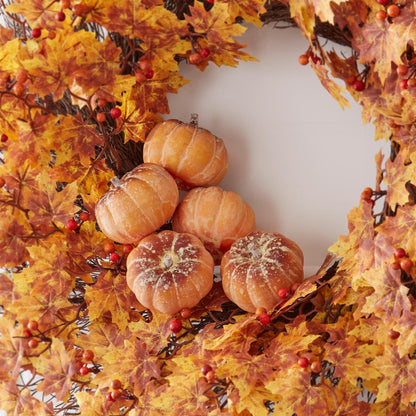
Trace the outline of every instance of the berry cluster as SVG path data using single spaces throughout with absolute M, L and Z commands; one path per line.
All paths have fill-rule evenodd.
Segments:
M 313 361 L 312 361 L 305 356 L 300 356 L 297 362 L 297 363 L 299 367 L 306 370 L 310 367 L 310 370 L 314 373 L 319 373 L 323 370 L 322 364 L 320 360 L 313 359 Z
M 109 260 L 113 263 L 119 263 L 123 256 L 127 256 L 133 249 L 135 247 L 131 244 L 123 244 L 122 247 L 122 251 L 123 255 L 121 258 L 118 252 L 116 251 L 116 247 L 114 243 L 110 241 L 109 241 L 105 243 L 103 247 L 105 252 L 108 256 Z
M 93 372 L 97 372 L 99 371 L 97 366 L 95 365 L 94 360 L 94 352 L 90 350 L 84 350 L 79 358 L 76 362 L 75 365 L 80 375 L 84 376 L 88 375 L 91 371 Z M 91 367 L 87 366 L 90 365 L 87 363 L 91 363 L 92 365 Z
M 202 366 L 201 371 L 202 375 L 205 376 L 206 379 L 208 383 L 212 383 L 215 382 L 216 378 L 215 372 L 212 367 L 208 364 L 206 364 Z
M 322 58 L 313 53 L 314 52 L 310 49 L 308 49 L 304 54 L 300 55 L 298 59 L 299 63 L 300 64 L 304 66 L 309 64 L 310 61 L 314 63 L 315 64 L 321 64 L 322 62 Z
M 78 230 L 82 223 L 89 220 L 90 214 L 86 211 L 81 211 L 80 213 L 76 214 L 74 218 L 69 219 L 66 225 L 67 229 L 71 231 L 75 231 Z
M 151 61 L 146 59 L 141 59 L 138 64 L 138 69 L 137 67 L 135 75 L 136 81 L 137 83 L 141 83 L 154 77 L 154 73 L 153 66 Z
M 282 298 L 282 302 L 283 302 L 294 294 L 300 285 L 299 283 L 294 283 L 290 288 L 290 289 L 283 287 L 278 290 L 278 295 L 281 300 Z M 271 316 L 267 313 L 267 310 L 263 307 L 259 307 L 258 309 L 257 307 L 255 314 L 260 322 L 264 325 L 268 325 L 269 324 L 271 320 Z
M 207 59 L 210 55 L 210 49 L 207 47 L 200 49 L 200 51 L 198 52 L 194 51 L 188 58 L 188 62 L 191 64 L 196 65 L 200 63 L 205 59 Z
M 28 339 L 28 347 L 32 349 L 34 349 L 38 347 L 41 336 L 40 332 L 39 331 L 39 325 L 37 321 L 35 320 L 30 320 L 23 331 L 23 337 Z M 33 332 L 38 332 L 39 334 L 34 335 Z
M 399 77 L 401 77 L 401 78 L 399 82 L 400 88 L 404 90 L 409 88 L 413 88 L 416 87 L 416 77 L 415 79 L 416 70 L 414 66 L 413 65 L 409 67 L 410 66 L 403 64 L 401 64 L 397 66 L 396 71 Z
M 403 248 L 400 247 L 395 249 L 394 254 L 394 259 L 391 265 L 391 267 L 395 270 L 401 270 L 405 272 L 405 273 L 409 275 L 413 266 L 413 262 L 408 256 L 406 252 Z
M 372 200 L 373 192 L 372 188 L 368 187 L 367 187 L 362 191 L 361 196 L 361 200 L 366 202 L 374 206 L 375 202 L 373 198 Z
M 385 8 L 376 12 L 376 18 L 379 20 L 383 20 L 387 18 L 388 19 L 397 17 L 400 13 L 400 7 L 402 7 L 398 4 L 393 3 L 392 4 L 390 0 L 376 0 L 380 5 L 385 6 Z
M 107 101 L 105 99 L 99 98 L 97 101 L 97 106 L 99 110 L 96 115 L 96 118 L 97 122 L 102 123 L 106 121 L 107 119 L 107 115 L 108 113 L 103 110 L 106 105 L 107 105 Z M 110 116 L 114 119 L 115 119 L 119 118 L 122 114 L 121 108 L 117 107 L 113 107 L 109 112 Z

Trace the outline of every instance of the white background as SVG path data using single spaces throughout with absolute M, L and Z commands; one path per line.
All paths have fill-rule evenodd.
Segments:
M 282 233 L 299 244 L 305 254 L 305 276 L 313 275 L 322 263 L 329 247 L 341 235 L 347 234 L 347 215 L 351 208 L 358 205 L 361 192 L 365 187 L 375 185 L 375 154 L 383 147 L 383 153 L 388 154 L 387 142 L 374 140 L 374 125 L 362 123 L 360 106 L 347 95 L 351 108 L 342 110 L 338 103 L 323 87 L 311 67 L 298 64 L 298 58 L 309 46 L 298 29 L 277 29 L 271 25 L 261 29 L 250 26 L 245 34 L 235 40 L 247 45 L 246 51 L 261 62 L 241 62 L 237 68 L 219 67 L 211 63 L 203 73 L 191 65 L 182 65 L 182 75 L 192 81 L 176 93 L 169 95 L 171 113 L 165 117 L 189 121 L 191 113 L 199 113 L 199 124 L 224 140 L 229 154 L 229 170 L 220 187 L 238 192 L 254 208 L 258 228 Z

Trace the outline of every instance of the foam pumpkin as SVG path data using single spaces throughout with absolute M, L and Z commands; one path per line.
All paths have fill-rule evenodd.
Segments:
M 212 287 L 213 283 L 214 262 L 212 257 L 204 247 L 201 241 L 194 235 L 166 230 L 159 233 L 150 235 L 141 240 L 128 256 L 127 261 L 127 272 L 126 277 L 128 286 L 135 294 L 139 302 L 147 308 L 168 314 L 174 314 L 185 308 L 191 308 L 197 305 L 202 298 L 208 294 Z
M 221 188 L 216 186 L 206 188 L 202 187 L 194 188 L 185 196 L 177 208 L 172 219 L 172 227 L 174 231 L 191 233 L 201 239 L 207 249 L 212 255 L 216 264 L 220 264 L 221 259 L 223 255 L 230 247 L 234 241 L 243 236 L 256 229 L 255 215 L 252 209 L 243 199 L 239 194 L 233 191 L 226 191 Z
M 145 162 L 159 164 L 168 170 L 176 179 L 180 189 L 190 190 L 192 187 L 218 185 L 224 177 L 228 168 L 228 156 L 223 140 L 217 137 L 207 130 L 199 127 L 194 123 L 184 123 L 178 120 L 170 119 L 157 124 L 150 132 L 146 139 L 143 150 L 143 158 Z
M 303 268 L 304 259 L 302 249 L 293 241 L 278 233 L 259 231 L 255 231 L 235 241 L 228 252 L 223 256 L 221 264 L 221 273 L 223 288 L 226 296 L 246 312 L 255 312 L 257 308 L 264 308 L 269 311 L 275 308 L 283 299 L 293 284 L 301 283 L 304 277 Z
M 160 165 L 144 163 L 124 175 L 120 180 L 116 180 L 108 192 L 98 200 L 95 210 L 96 219 L 101 230 L 108 238 L 123 244 L 136 242 L 145 236 L 157 230 L 170 219 L 179 201 L 179 191 L 176 183 L 172 176 Z

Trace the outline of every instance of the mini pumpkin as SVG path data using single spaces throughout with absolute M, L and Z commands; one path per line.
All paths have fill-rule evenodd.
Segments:
M 191 308 L 197 305 L 202 298 L 208 294 L 212 287 L 213 283 L 214 262 L 212 257 L 204 247 L 201 241 L 194 235 L 166 230 L 156 234 L 150 235 L 141 240 L 133 251 L 127 257 L 127 284 L 135 294 L 139 302 L 147 308 L 169 314 L 174 314 L 185 308 Z
M 223 256 L 221 264 L 221 273 L 223 288 L 226 296 L 246 312 L 255 312 L 257 308 L 264 308 L 268 311 L 273 309 L 283 300 L 279 295 L 283 287 L 285 293 L 289 292 L 292 285 L 296 283 L 301 283 L 304 277 L 303 266 L 304 259 L 302 249 L 293 241 L 278 233 L 259 231 L 255 231 L 235 241 L 228 252 Z
M 228 166 L 228 156 L 223 140 L 215 136 L 209 131 L 190 123 L 184 123 L 178 120 L 170 119 L 157 124 L 150 132 L 146 139 L 143 150 L 143 158 L 145 162 L 159 164 L 168 170 L 176 179 L 181 189 L 188 189 L 198 186 L 209 186 L 219 184 L 226 174 Z
M 207 249 L 212 255 L 216 264 L 220 264 L 222 256 L 230 247 L 233 242 L 239 238 L 256 229 L 255 215 L 252 209 L 243 199 L 239 194 L 233 191 L 227 191 L 215 186 L 205 188 L 203 187 L 194 188 L 185 196 L 177 208 L 172 219 L 172 229 L 179 232 L 187 232 L 195 235 L 201 239 Z
M 179 201 L 179 191 L 176 183 L 172 176 L 162 167 L 155 164 L 144 163 L 127 173 L 119 180 L 115 182 L 113 187 L 97 202 L 95 210 L 96 219 L 100 228 L 105 235 L 114 241 L 125 244 L 130 243 L 135 243 L 145 236 L 159 229 L 166 221 L 170 219 Z

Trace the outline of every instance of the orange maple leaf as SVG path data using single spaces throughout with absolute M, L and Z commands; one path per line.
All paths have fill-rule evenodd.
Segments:
M 407 355 L 401 356 L 399 355 L 397 345 L 386 345 L 385 350 L 383 354 L 374 358 L 372 365 L 378 369 L 382 376 L 381 382 L 378 386 L 377 401 L 384 401 L 392 398 L 399 390 L 401 394 L 401 401 L 405 406 L 410 402 L 416 401 L 416 394 L 415 390 L 416 380 L 416 360 L 412 359 Z
M 92 286 L 87 288 L 85 296 L 89 312 L 89 316 L 92 321 L 102 316 L 102 314 L 110 312 L 112 317 L 112 321 L 118 325 L 120 330 L 124 330 L 128 324 L 130 307 L 142 308 L 132 291 L 128 287 L 125 278 L 120 275 L 116 275 L 109 270 L 105 275 L 100 276 L 96 283 Z

